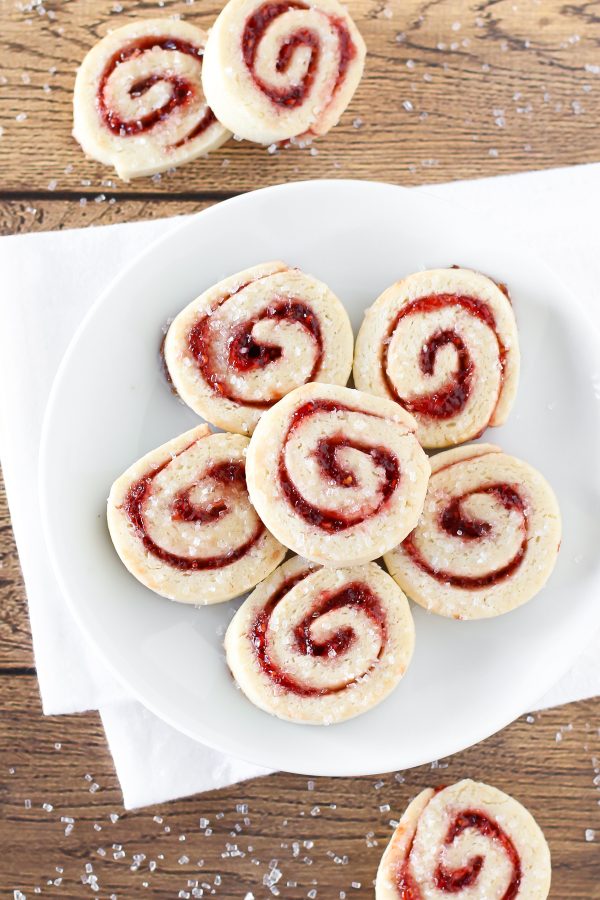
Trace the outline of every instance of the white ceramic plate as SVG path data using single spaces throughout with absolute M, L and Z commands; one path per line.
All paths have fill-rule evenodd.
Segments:
M 414 766 L 447 755 L 485 738 L 528 709 L 572 663 L 600 622 L 600 485 L 599 350 L 588 323 L 566 289 L 543 263 L 511 247 L 472 215 L 439 199 L 388 185 L 343 181 L 323 181 L 274 187 L 227 201 L 198 215 L 148 249 L 119 276 L 91 310 L 64 359 L 48 407 L 41 456 L 41 495 L 46 536 L 60 585 L 78 621 L 116 675 L 139 700 L 168 723 L 197 740 L 262 765 L 300 773 L 330 775 L 367 774 Z M 415 609 L 417 649 L 407 676 L 388 700 L 367 714 L 340 725 L 315 727 L 284 723 L 253 707 L 235 687 L 224 661 L 221 639 L 236 604 L 196 609 L 168 602 L 141 586 L 123 567 L 111 545 L 105 521 L 105 504 L 110 484 L 133 460 L 199 421 L 171 395 L 162 375 L 157 353 L 164 322 L 202 291 L 225 276 L 262 261 L 281 258 L 323 279 L 345 303 L 357 331 L 365 309 L 386 286 L 413 270 L 457 263 L 476 268 L 509 283 L 520 329 L 523 364 L 518 400 L 507 425 L 484 436 L 538 467 L 556 488 L 564 519 L 564 539 L 557 567 L 546 589 L 525 607 L 498 619 L 476 622 L 452 622 Z

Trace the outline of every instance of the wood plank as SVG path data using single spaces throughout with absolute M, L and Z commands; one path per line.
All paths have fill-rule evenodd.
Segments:
M 0 472 L 0 608 L 2 612 L 0 619 L 0 671 L 15 670 L 22 670 L 32 666 L 32 657 L 31 640 L 25 593 L 17 551 L 10 521 L 10 516 L 3 481 Z
M 337 900 L 343 890 L 348 900 L 373 897 L 372 883 L 381 854 L 397 819 L 410 799 L 424 786 L 470 777 L 484 779 L 515 795 L 532 810 L 550 842 L 554 867 L 552 898 L 560 900 L 597 900 L 600 896 L 600 790 L 593 782 L 600 758 L 600 700 L 590 701 L 538 714 L 532 724 L 522 719 L 484 743 L 441 763 L 440 768 L 423 767 L 400 774 L 366 778 L 315 779 L 312 786 L 305 777 L 282 774 L 133 813 L 122 813 L 118 787 L 97 715 L 42 719 L 34 677 L 3 678 L 1 698 L 0 788 L 4 813 L 0 821 L 0 895 L 5 896 L 18 888 L 31 899 L 35 886 L 63 900 L 91 895 L 80 882 L 90 864 L 103 897 L 130 898 L 144 896 L 166 897 L 187 896 L 195 883 L 209 885 L 204 894 L 234 900 L 243 900 L 251 891 L 257 900 L 273 896 L 263 880 L 273 859 L 282 875 L 276 886 L 285 900 L 315 896 L 321 900 Z M 585 841 L 586 828 L 597 829 L 596 841 Z M 200 817 L 210 820 L 211 834 L 199 827 Z M 63 816 L 75 820 L 69 834 Z M 145 854 L 137 869 L 133 854 Z M 50 889 L 48 880 L 63 879 Z M 110 813 L 120 816 L 113 824 Z
M 56 201 L 50 198 L 0 201 L 0 235 L 18 234 L 113 224 L 118 222 L 144 220 L 195 213 L 213 204 L 211 201 L 188 201 L 177 198 L 161 198 L 160 202 L 143 198 L 131 200 L 125 200 L 118 196 L 110 203 L 108 199 L 97 202 L 92 198 L 83 204 L 78 201 Z
M 593 161 L 597 158 L 597 124 L 600 114 L 600 19 L 587 4 L 564 4 L 559 0 L 528 2 L 509 0 L 353 0 L 350 6 L 370 50 L 365 77 L 344 121 L 312 151 L 295 149 L 269 154 L 265 148 L 231 142 L 212 156 L 154 181 L 145 178 L 124 188 L 130 192 L 218 191 L 235 192 L 281 181 L 329 177 L 370 178 L 410 184 Z M 109 29 L 142 16 L 182 14 L 193 23 L 209 27 L 221 5 L 214 0 L 148 2 L 93 0 L 83 3 L 6 3 L 0 7 L 1 77 L 5 79 L 0 96 L 0 160 L 3 192 L 122 190 L 109 170 L 85 160 L 71 136 L 71 96 L 75 69 L 89 47 Z

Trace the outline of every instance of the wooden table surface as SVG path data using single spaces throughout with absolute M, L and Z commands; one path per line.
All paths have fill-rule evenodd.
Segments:
M 121 185 L 110 171 L 84 159 L 71 137 L 71 94 L 76 66 L 89 47 L 110 28 L 140 16 L 177 14 L 206 27 L 218 12 L 218 0 L 171 2 L 92 0 L 0 0 L 0 232 L 5 234 L 93 225 L 195 211 L 233 194 L 268 184 L 306 178 L 353 177 L 416 184 L 594 161 L 597 155 L 600 114 L 600 19 L 596 3 L 550 0 L 351 0 L 350 7 L 370 49 L 365 78 L 341 124 L 311 152 L 297 149 L 268 154 L 264 149 L 232 142 L 210 157 L 171 174 Z M 0 595 L 1 758 L 0 895 L 121 898 L 215 896 L 223 898 L 370 898 L 379 857 L 405 804 L 421 787 L 467 776 L 488 781 L 515 795 L 530 808 L 547 834 L 554 860 L 552 899 L 561 900 L 600 899 L 600 699 L 577 703 L 520 720 L 484 743 L 434 766 L 363 779 L 308 779 L 284 774 L 132 813 L 123 812 L 118 785 L 97 714 L 45 719 L 41 715 L 24 592 L 4 495 L 0 507 Z

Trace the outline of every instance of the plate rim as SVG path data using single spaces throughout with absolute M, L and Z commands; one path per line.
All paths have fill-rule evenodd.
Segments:
M 43 534 L 52 569 L 62 596 L 77 625 L 109 671 L 131 696 L 163 722 L 192 740 L 260 767 L 281 770 L 280 755 L 270 750 L 259 758 L 247 752 L 233 739 L 221 734 L 216 735 L 210 724 L 204 721 L 202 738 L 171 716 L 130 683 L 95 636 L 66 585 L 53 540 L 48 495 L 44 486 L 47 479 L 48 447 L 51 440 L 51 427 L 62 384 L 80 339 L 107 298 L 140 262 L 184 229 L 191 228 L 200 217 L 208 218 L 223 207 L 243 205 L 259 195 L 297 191 L 307 187 L 340 190 L 351 189 L 395 191 L 406 196 L 413 193 L 411 188 L 382 181 L 326 178 L 281 183 L 236 195 L 186 217 L 142 248 L 114 276 L 96 298 L 74 331 L 55 374 L 45 409 L 39 446 L 38 489 Z M 588 645 L 582 645 L 565 656 L 544 682 L 544 690 L 531 690 L 522 700 L 520 713 L 503 717 L 501 723 L 490 732 L 489 726 L 472 728 L 467 739 L 446 740 L 437 749 L 437 758 L 451 756 L 479 743 L 497 733 L 533 707 L 538 700 L 569 671 L 578 656 Z M 334 758 L 327 764 L 328 754 L 319 755 L 317 767 L 295 766 L 286 770 L 301 775 L 335 777 L 357 777 L 378 774 L 382 771 L 367 764 L 359 770 L 342 759 Z M 595 344 L 600 356 L 600 333 L 581 302 L 543 257 L 534 252 L 530 254 L 537 266 L 545 268 L 572 303 L 582 324 L 589 325 L 588 342 Z M 468 211 L 470 205 L 450 200 L 435 193 L 435 185 L 427 185 L 419 188 L 419 194 L 446 206 Z M 486 232 L 492 239 L 497 233 L 497 222 L 492 217 L 486 223 Z M 408 769 L 432 761 L 420 755 L 401 768 Z M 514 238 L 501 235 L 504 247 L 518 249 Z M 600 566 L 595 572 L 594 580 L 600 588 Z M 600 626 L 600 604 L 596 624 Z

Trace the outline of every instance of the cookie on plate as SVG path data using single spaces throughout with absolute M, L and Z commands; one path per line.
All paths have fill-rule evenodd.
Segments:
M 171 380 L 180 397 L 196 412 L 215 425 L 229 431 L 250 434 L 264 411 L 291 390 L 308 381 L 346 384 L 352 367 L 353 334 L 347 313 L 335 294 L 321 281 L 280 261 L 261 264 L 229 277 L 207 290 L 178 314 L 170 326 L 164 344 L 164 357 Z
M 546 479 L 531 466 L 490 444 L 475 444 L 439 453 L 431 459 L 431 475 L 422 515 L 416 528 L 400 545 L 383 556 L 388 570 L 411 599 L 432 612 L 459 619 L 475 619 L 500 615 L 526 603 L 542 588 L 554 568 L 561 540 L 561 516 L 556 498 Z
M 258 707 L 285 720 L 314 724 L 328 724 L 345 720 L 364 712 L 381 702 L 396 686 L 408 667 L 414 647 L 414 625 L 407 600 L 392 579 L 375 563 L 344 569 L 325 569 L 296 556 L 282 565 L 254 590 L 236 613 L 226 633 L 225 644 L 228 664 L 242 691 Z
M 356 341 L 353 379 L 359 389 L 393 399 L 414 415 L 418 423 L 418 439 L 425 448 L 438 448 L 455 445 L 477 438 L 488 425 L 500 425 L 506 420 L 516 395 L 520 361 L 516 321 L 507 292 L 490 278 L 471 270 L 458 267 L 417 272 L 387 288 L 367 312 Z
M 107 513 L 110 534 L 118 554 L 129 571 L 142 583 L 165 598 L 202 606 L 228 600 L 253 587 L 264 578 L 282 561 L 286 551 L 266 529 L 250 503 L 245 480 L 245 461 L 248 439 L 238 435 L 212 434 L 207 426 L 200 425 L 145 455 L 116 480 L 110 491 Z

